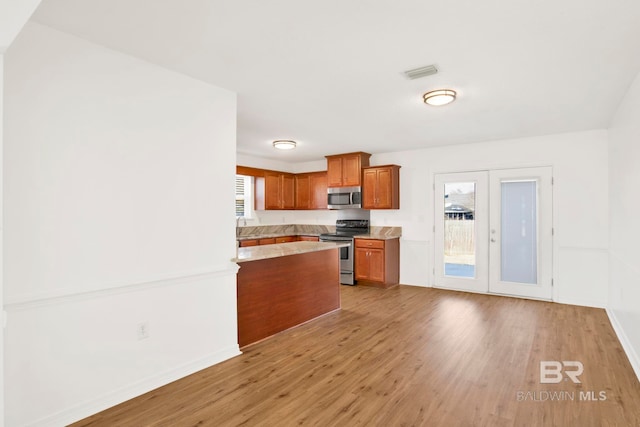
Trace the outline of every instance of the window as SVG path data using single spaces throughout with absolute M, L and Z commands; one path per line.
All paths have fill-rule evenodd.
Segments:
M 253 199 L 252 194 L 252 176 L 236 175 L 235 193 L 236 195 L 236 205 L 235 209 L 236 213 L 236 217 L 241 217 L 250 218 L 253 209 L 252 202 Z

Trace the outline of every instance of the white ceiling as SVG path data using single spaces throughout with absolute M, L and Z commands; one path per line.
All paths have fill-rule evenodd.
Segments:
M 238 93 L 238 152 L 287 161 L 321 160 L 324 155 L 356 151 L 377 153 L 443 145 L 605 128 L 634 77 L 640 70 L 640 3 L 636 0 L 392 0 L 146 0 L 44 0 L 32 19 Z M 459 92 L 459 100 L 445 107 L 431 107 L 422 103 L 422 93 L 437 88 L 451 88 Z M 411 81 L 405 78 L 402 71 L 435 63 L 440 71 L 437 75 Z M 295 139 L 300 146 L 291 152 L 277 152 L 270 146 L 273 139 Z

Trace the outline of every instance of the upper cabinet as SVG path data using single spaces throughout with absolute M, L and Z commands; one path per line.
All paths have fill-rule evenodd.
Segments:
M 236 173 L 255 177 L 255 210 L 297 210 L 327 209 L 327 187 L 362 187 L 362 209 L 399 209 L 399 165 L 369 166 L 370 154 L 362 152 L 345 154 L 326 156 L 328 171 L 302 173 L 296 174 L 241 166 L 237 166 Z
M 286 173 L 281 173 L 269 171 L 264 171 L 264 177 L 256 177 L 256 204 L 255 208 L 259 210 L 295 209 L 295 175 Z
M 399 172 L 400 166 L 396 165 L 386 165 L 382 166 L 367 167 L 363 169 L 362 198 L 362 209 L 399 209 Z
M 295 174 L 296 186 L 295 209 L 327 209 L 327 172 L 314 172 L 312 173 Z
M 369 162 L 370 154 L 362 152 L 357 152 L 338 155 L 326 156 L 327 160 L 327 175 L 328 187 L 342 187 L 361 186 L 362 168 L 369 166 Z

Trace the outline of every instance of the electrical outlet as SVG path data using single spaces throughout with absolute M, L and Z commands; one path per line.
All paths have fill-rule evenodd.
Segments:
M 138 340 L 141 340 L 146 339 L 150 337 L 149 322 L 147 321 L 142 321 L 144 322 L 140 322 L 137 326 L 137 334 Z

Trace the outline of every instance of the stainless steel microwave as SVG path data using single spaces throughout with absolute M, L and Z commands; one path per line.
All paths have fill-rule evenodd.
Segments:
M 335 187 L 328 188 L 327 203 L 329 209 L 338 209 L 361 208 L 361 187 Z

